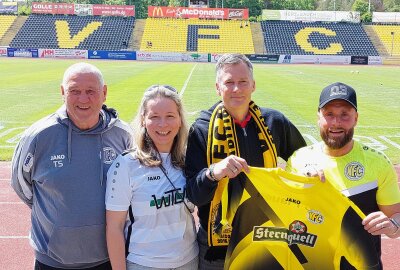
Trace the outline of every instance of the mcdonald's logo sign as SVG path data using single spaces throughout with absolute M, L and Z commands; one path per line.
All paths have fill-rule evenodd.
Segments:
M 152 17 L 164 17 L 164 13 L 162 7 L 154 6 L 153 9 L 152 13 Z

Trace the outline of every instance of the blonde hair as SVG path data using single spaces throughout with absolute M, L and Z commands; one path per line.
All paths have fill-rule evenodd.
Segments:
M 181 126 L 174 140 L 170 153 L 172 165 L 178 168 L 183 168 L 184 166 L 186 146 L 187 145 L 188 127 L 182 102 L 176 90 L 172 86 L 153 85 L 145 91 L 136 116 L 133 122 L 134 135 L 136 143 L 136 156 L 140 163 L 146 166 L 153 167 L 159 166 L 162 162 L 160 154 L 146 130 L 145 126 L 143 125 L 145 116 L 148 112 L 146 111 L 148 102 L 159 98 L 167 98 L 175 102 L 181 119 Z

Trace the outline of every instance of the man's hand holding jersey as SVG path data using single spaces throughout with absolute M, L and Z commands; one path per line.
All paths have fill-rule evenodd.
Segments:
M 400 236 L 400 223 L 399 225 L 400 217 L 400 213 L 397 213 L 389 217 L 381 211 L 377 211 L 379 212 L 374 212 L 369 214 L 362 222 L 364 229 L 368 231 L 371 235 L 379 235 L 384 234 L 391 238 L 396 238 Z
M 245 159 L 242 158 L 234 155 L 231 155 L 216 163 L 211 164 L 209 168 L 206 173 L 206 176 L 210 179 L 214 181 L 218 181 L 225 177 L 232 178 L 234 178 L 243 171 L 247 173 L 251 172 L 250 171 L 249 167 Z

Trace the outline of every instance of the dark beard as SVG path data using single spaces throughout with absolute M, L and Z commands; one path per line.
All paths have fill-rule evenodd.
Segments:
M 335 149 L 335 150 L 339 149 L 343 147 L 351 141 L 353 137 L 354 133 L 354 128 L 352 128 L 347 131 L 345 131 L 344 136 L 345 137 L 339 138 L 334 138 L 336 139 L 329 138 L 328 133 L 320 129 L 320 135 L 322 139 L 325 143 L 330 149 Z

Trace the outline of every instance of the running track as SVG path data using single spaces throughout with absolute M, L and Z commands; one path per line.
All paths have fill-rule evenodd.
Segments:
M 30 247 L 28 238 L 30 223 L 30 209 L 22 203 L 12 190 L 9 183 L 11 167 L 9 162 L 0 162 L 0 249 L 0 270 L 32 270 L 34 259 L 32 248 Z M 385 270 L 399 270 L 400 239 L 391 239 L 383 238 L 382 245 L 382 257 Z M 400 179 L 400 165 L 396 168 Z

